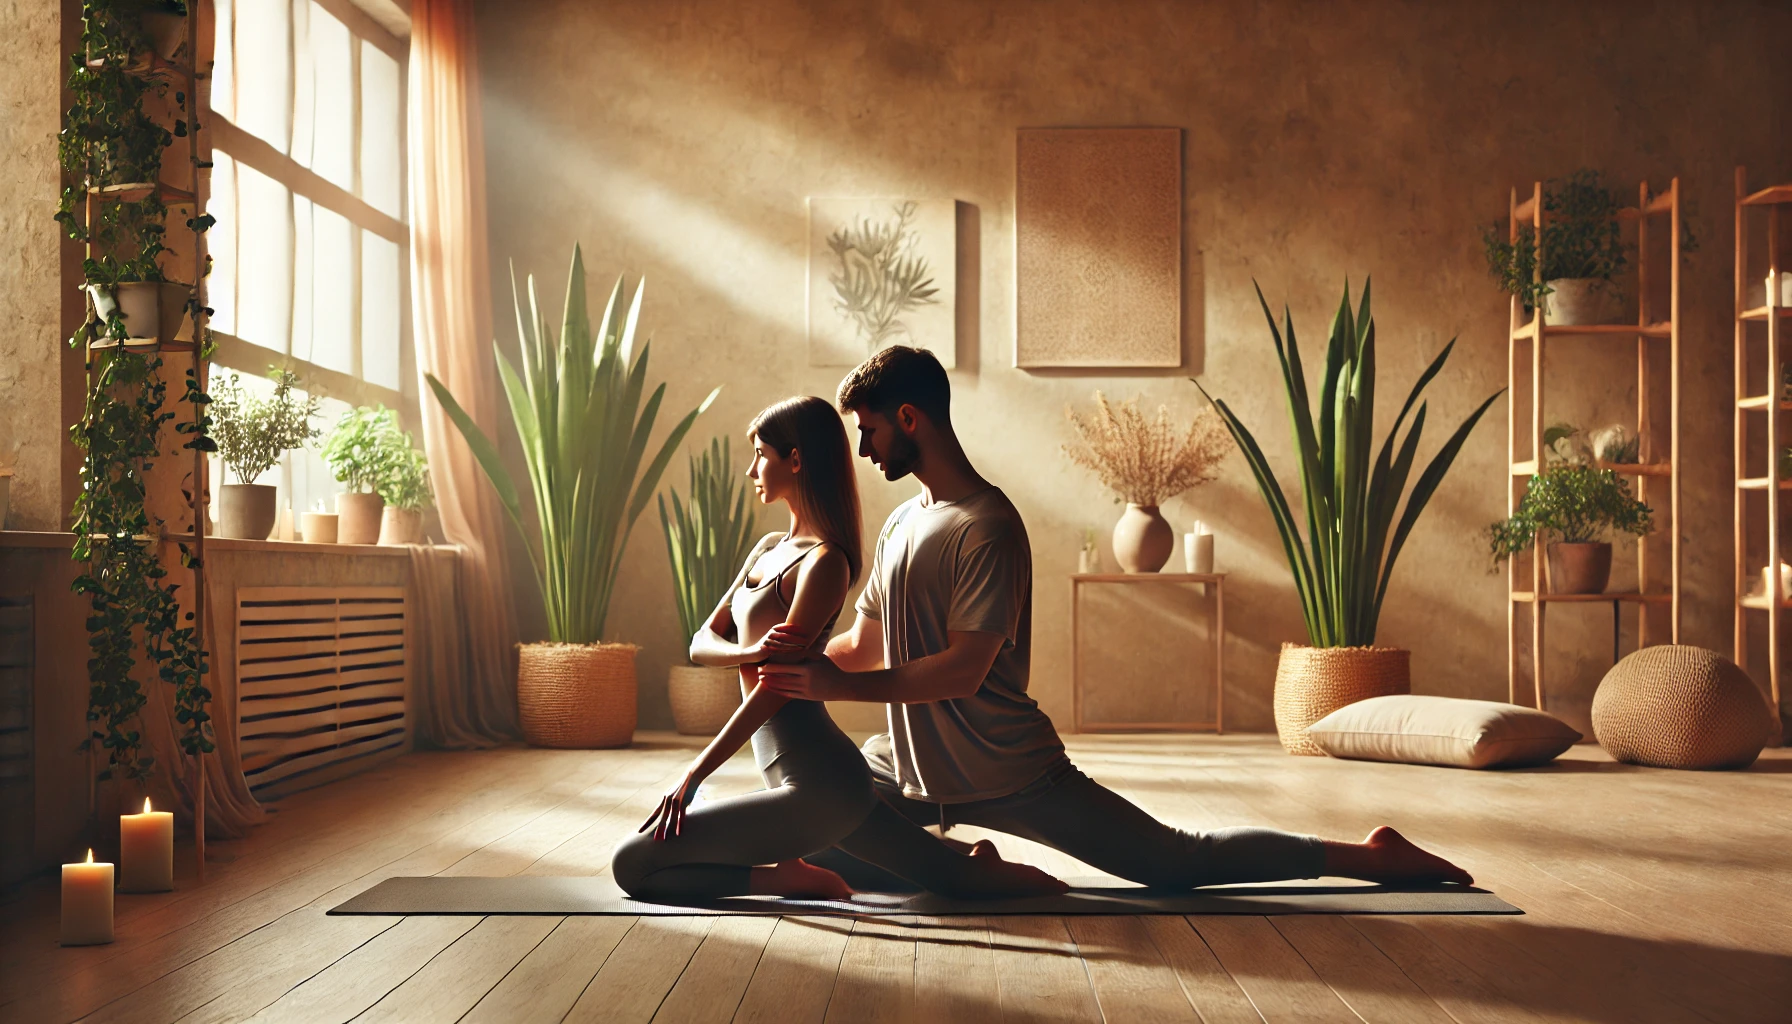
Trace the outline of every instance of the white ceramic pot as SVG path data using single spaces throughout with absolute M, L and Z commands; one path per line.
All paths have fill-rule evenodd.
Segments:
M 187 28 L 186 15 L 162 11 L 149 11 L 142 15 L 142 25 L 156 53 L 162 60 L 173 62 L 183 57 L 187 42 Z
M 127 337 L 132 340 L 165 342 L 179 340 L 191 340 L 191 331 L 187 319 L 186 303 L 190 293 L 189 285 L 171 282 L 123 282 L 110 289 L 102 285 L 89 285 L 87 289 L 98 317 L 105 321 L 116 310 L 124 321 Z
M 1547 282 L 1553 293 L 1545 297 L 1547 322 L 1552 325 L 1569 326 L 1602 324 L 1614 322 L 1618 315 L 1616 288 L 1608 281 L 1597 278 L 1558 279 Z
M 380 536 L 380 527 L 384 502 L 378 494 L 368 493 L 343 492 L 335 495 L 338 519 L 337 542 L 344 544 L 376 544 Z
M 1143 506 L 1130 503 L 1113 530 L 1113 549 L 1117 560 L 1126 573 L 1157 573 L 1169 559 L 1175 547 L 1175 532 L 1156 506 Z
M 277 488 L 271 485 L 247 484 L 224 484 L 219 488 L 221 537 L 240 539 L 266 540 L 272 532 L 277 516 L 276 502 Z
M 382 511 L 378 541 L 381 546 L 397 546 L 424 543 L 422 510 L 404 509 L 388 505 Z

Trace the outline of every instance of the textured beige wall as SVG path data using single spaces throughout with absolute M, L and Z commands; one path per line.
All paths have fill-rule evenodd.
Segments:
M 657 377 L 671 379 L 670 406 L 691 404 L 717 382 L 728 387 L 697 433 L 737 432 L 759 406 L 795 391 L 831 395 L 839 373 L 804 366 L 804 197 L 809 194 L 950 197 L 975 205 L 977 285 L 961 282 L 961 301 L 981 303 L 954 377 L 959 428 L 977 464 L 1012 496 L 1028 520 L 1036 562 L 1034 692 L 1061 723 L 1069 719 L 1066 583 L 1083 525 L 1110 528 L 1118 513 L 1091 477 L 1062 458 L 1063 408 L 1099 387 L 1193 414 L 1197 374 L 1257 428 L 1278 467 L 1291 466 L 1272 354 L 1250 285 L 1293 305 L 1310 347 L 1318 344 L 1341 281 L 1374 274 L 1384 394 L 1403 389 L 1439 345 L 1459 334 L 1458 356 L 1430 394 L 1437 433 L 1504 381 L 1506 304 L 1482 268 L 1476 226 L 1503 216 L 1508 186 L 1593 165 L 1621 183 L 1679 175 L 1696 206 L 1704 250 L 1688 267 L 1685 292 L 1685 638 L 1719 648 L 1728 646 L 1730 181 L 1733 165 L 1746 161 L 1760 179 L 1792 176 L 1784 54 L 1792 10 L 1751 3 L 1653 5 L 1645 15 L 1622 3 L 952 2 L 889 3 L 493 0 L 480 8 L 494 264 L 535 273 L 556 307 L 575 240 L 595 274 L 646 273 Z M 1161 376 L 1027 373 L 1013 369 L 1013 152 L 1019 126 L 1173 126 L 1185 129 L 1185 370 Z M 1381 642 L 1412 647 L 1415 690 L 1487 698 L 1505 696 L 1504 584 L 1488 572 L 1479 531 L 1503 510 L 1504 401 L 1474 438 L 1407 549 L 1382 619 Z M 1267 728 L 1276 647 L 1304 631 L 1269 518 L 1236 457 L 1222 478 L 1167 507 L 1179 527 L 1198 516 L 1216 525 L 1220 567 L 1232 573 L 1227 709 L 1238 727 Z M 664 670 L 680 645 L 658 525 L 644 519 L 626 563 L 610 633 L 642 644 L 642 724 L 665 725 Z M 1601 609 L 1567 609 L 1552 617 L 1552 701 L 1578 715 L 1609 658 L 1610 621 Z M 1629 402 L 1626 356 L 1601 364 L 1587 347 L 1565 352 L 1549 416 L 1595 421 Z M 871 528 L 913 487 L 862 476 Z M 1167 642 L 1172 623 L 1159 619 L 1111 638 L 1117 650 Z
M 5 525 L 13 529 L 59 529 L 64 519 L 61 493 L 63 425 L 59 230 L 53 219 L 60 182 L 56 154 L 62 62 L 60 12 L 56 4 L 37 2 L 0 4 L 0 37 L 8 40 L 8 58 L 0 67 L 0 326 L 0 467 L 14 467 L 10 514 Z

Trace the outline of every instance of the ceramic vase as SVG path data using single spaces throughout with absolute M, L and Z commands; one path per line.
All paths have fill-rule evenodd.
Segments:
M 378 542 L 384 501 L 378 494 L 370 493 L 344 492 L 336 495 L 338 522 L 337 542 L 344 544 L 374 544 Z
M 224 484 L 219 488 L 221 537 L 264 541 L 271 534 L 277 518 L 276 498 L 277 488 L 271 485 L 249 484 Z
M 1175 532 L 1156 506 L 1144 506 L 1129 503 L 1113 531 L 1113 548 L 1116 559 L 1126 573 L 1157 573 L 1169 559 L 1175 548 Z

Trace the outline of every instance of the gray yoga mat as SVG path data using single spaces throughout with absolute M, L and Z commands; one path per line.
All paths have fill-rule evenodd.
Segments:
M 860 893 L 851 902 L 752 897 L 721 899 L 691 905 L 642 902 L 621 894 L 609 877 L 510 876 L 492 877 L 391 877 L 328 911 L 333 915 L 622 915 L 700 916 L 734 914 L 761 915 L 926 915 L 930 916 L 1105 915 L 1470 914 L 1522 914 L 1520 910 L 1484 889 L 1449 886 L 1418 890 L 1368 886 L 1237 886 L 1173 892 L 1100 884 L 1098 879 L 1072 879 L 1073 891 L 1060 896 L 999 900 L 953 900 L 933 894 Z

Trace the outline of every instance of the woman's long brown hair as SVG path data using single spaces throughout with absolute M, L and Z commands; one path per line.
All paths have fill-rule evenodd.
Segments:
M 801 471 L 795 474 L 797 504 L 801 518 L 847 557 L 853 582 L 857 580 L 862 566 L 861 515 L 851 448 L 840 416 L 829 401 L 815 396 L 798 396 L 781 401 L 760 412 L 748 427 L 748 436 L 755 436 L 787 460 L 793 451 L 801 451 Z

